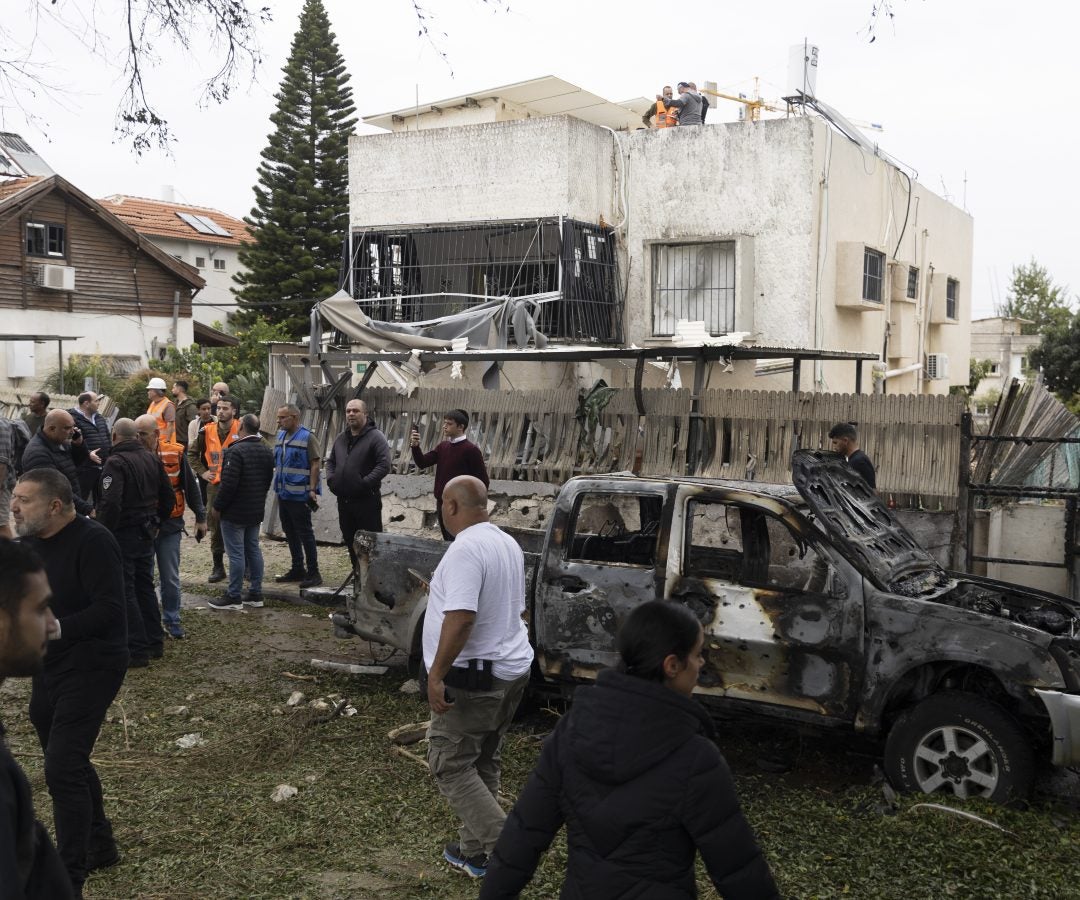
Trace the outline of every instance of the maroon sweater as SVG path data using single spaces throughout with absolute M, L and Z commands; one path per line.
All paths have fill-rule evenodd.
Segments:
M 418 447 L 411 447 L 414 461 L 418 468 L 423 469 L 435 465 L 434 495 L 440 502 L 445 485 L 452 479 L 461 475 L 471 475 L 479 479 L 487 486 L 489 479 L 480 449 L 466 438 L 456 443 L 446 440 L 427 453 L 422 453 Z

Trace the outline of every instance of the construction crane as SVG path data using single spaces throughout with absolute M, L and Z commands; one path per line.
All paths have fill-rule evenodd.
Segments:
M 706 88 L 701 89 L 701 93 L 743 104 L 746 108 L 745 117 L 748 121 L 759 121 L 763 110 L 774 112 L 781 112 L 785 111 L 760 98 L 758 87 L 758 77 L 754 78 L 754 95 L 751 99 L 742 95 L 732 95 L 720 92 L 714 89 Z
M 758 78 L 754 77 L 754 97 L 748 97 L 741 95 L 731 95 L 709 88 L 703 88 L 699 92 L 743 104 L 746 108 L 744 120 L 753 122 L 760 121 L 762 111 L 793 113 L 790 104 L 783 109 L 760 97 L 758 86 Z M 848 119 L 851 123 L 862 130 L 880 133 L 884 132 L 884 126 L 879 123 L 853 119 Z

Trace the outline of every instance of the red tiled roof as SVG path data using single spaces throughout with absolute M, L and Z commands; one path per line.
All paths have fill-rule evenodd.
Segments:
M 26 177 L 0 180 L 0 201 L 14 195 L 38 183 L 43 180 L 42 176 Z
M 213 244 L 238 246 L 243 242 L 251 239 L 246 224 L 240 220 L 214 209 L 173 202 L 118 195 L 98 200 L 102 206 L 140 234 L 173 238 Z M 179 212 L 207 218 L 229 233 L 229 237 L 202 233 L 180 217 Z

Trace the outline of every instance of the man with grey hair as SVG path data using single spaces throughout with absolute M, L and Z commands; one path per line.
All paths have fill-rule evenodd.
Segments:
M 97 520 L 112 532 L 121 548 L 123 557 L 124 591 L 128 614 L 128 639 L 131 667 L 147 667 L 151 658 L 160 658 L 164 652 L 164 638 L 153 580 L 154 544 L 160 522 L 170 517 L 175 498 L 161 461 L 141 443 L 135 422 L 128 418 L 120 418 L 114 424 L 112 450 L 102 470 L 101 495 L 97 509 Z
M 220 517 L 220 528 L 229 562 L 229 576 L 228 587 L 223 598 L 209 600 L 207 605 L 216 610 L 242 610 L 244 604 L 257 608 L 263 606 L 262 583 L 264 564 L 259 541 L 260 526 L 264 515 L 266 496 L 274 476 L 274 454 L 259 435 L 260 422 L 255 414 L 246 414 L 241 419 L 238 439 L 225 451 L 221 479 L 213 503 L 214 515 Z M 246 572 L 250 588 L 246 601 L 241 596 Z

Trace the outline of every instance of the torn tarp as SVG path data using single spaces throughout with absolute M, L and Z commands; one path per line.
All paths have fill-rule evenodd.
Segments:
M 412 323 L 393 323 L 378 321 L 368 317 L 344 290 L 335 295 L 319 303 L 316 308 L 323 324 L 344 334 L 350 341 L 375 351 L 398 352 L 412 350 L 450 350 L 454 339 L 467 337 L 469 349 L 505 349 L 512 339 L 516 347 L 525 348 L 531 341 L 539 350 L 547 346 L 547 337 L 536 328 L 535 316 L 540 304 L 561 298 L 558 292 L 492 300 L 455 314 L 437 319 Z

